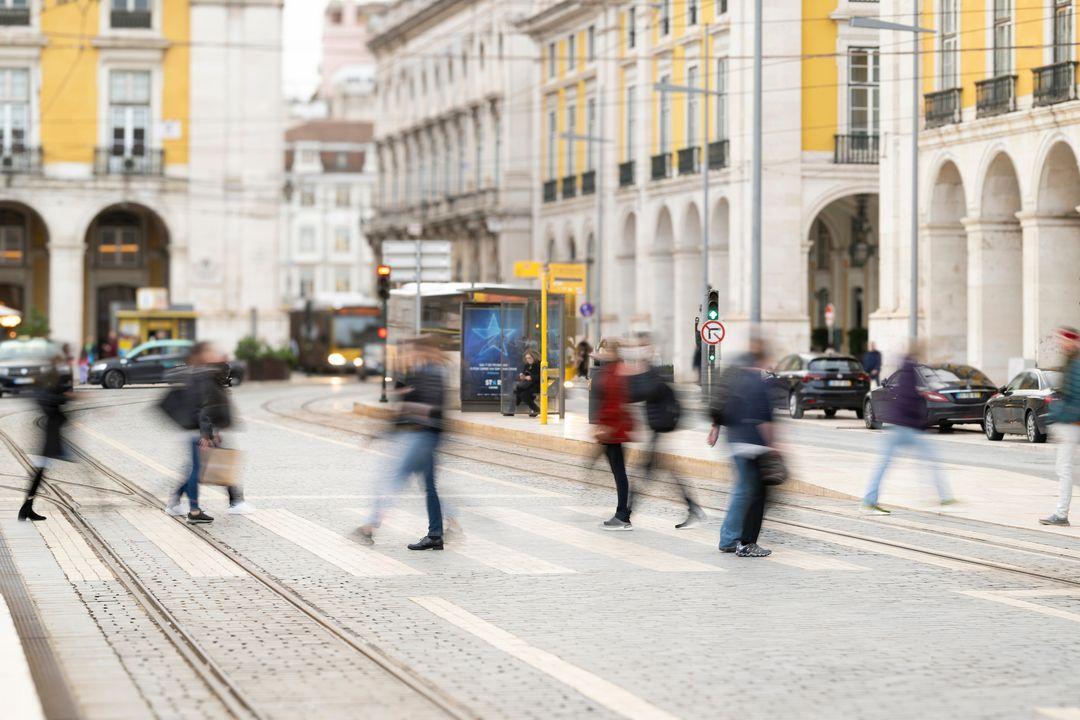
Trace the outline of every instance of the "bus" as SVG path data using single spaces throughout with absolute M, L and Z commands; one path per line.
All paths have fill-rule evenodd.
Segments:
M 290 312 L 290 332 L 291 344 L 301 370 L 311 373 L 355 373 L 364 376 L 381 372 L 383 366 L 381 333 L 385 333 L 380 305 L 376 301 L 360 296 L 322 296 L 302 302 Z

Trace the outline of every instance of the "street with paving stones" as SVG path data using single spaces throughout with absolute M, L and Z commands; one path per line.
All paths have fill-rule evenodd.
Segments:
M 633 533 L 604 533 L 598 526 L 615 507 L 610 475 L 601 463 L 476 437 L 447 437 L 439 463 L 439 490 L 465 530 L 444 552 L 413 553 L 405 548 L 427 529 L 422 489 L 411 483 L 369 549 L 353 537 L 392 469 L 398 441 L 385 426 L 352 414 L 352 402 L 373 392 L 353 381 L 242 385 L 233 391 L 242 423 L 226 439 L 244 452 L 243 486 L 254 513 L 230 516 L 222 489 L 204 487 L 202 506 L 216 521 L 193 529 L 161 510 L 185 470 L 188 448 L 156 406 L 161 389 L 89 390 L 71 408 L 70 440 L 91 459 L 51 469 L 43 524 L 15 520 L 26 471 L 17 450 L 37 445 L 34 407 L 26 401 L 2 401 L 0 427 L 12 444 L 0 454 L 0 537 L 13 565 L 3 584 L 47 716 L 65 694 L 79 718 L 428 718 L 1080 718 L 1080 549 L 1073 538 L 906 510 L 885 518 L 860 516 L 846 501 L 788 496 L 769 509 L 761 542 L 775 552 L 765 560 L 738 558 L 716 550 L 727 488 L 706 478 L 691 478 L 713 522 L 695 530 L 674 530 L 683 513 L 663 482 L 636 497 Z M 24 593 L 30 607 L 15 612 L 12 587 Z M 36 645 L 28 646 L 27 627 L 36 627 Z

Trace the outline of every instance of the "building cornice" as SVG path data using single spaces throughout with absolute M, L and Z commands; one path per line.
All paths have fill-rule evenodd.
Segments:
M 465 4 L 465 0 L 434 0 L 418 12 L 412 14 L 381 31 L 368 42 L 368 46 L 371 51 L 377 53 L 425 23 L 459 4 Z M 387 10 L 383 17 L 390 16 L 397 11 L 399 6 L 410 0 L 400 0 L 395 5 Z
M 199 6 L 256 7 L 272 7 L 282 9 L 284 4 L 284 0 L 188 0 L 191 7 Z
M 531 16 L 516 22 L 515 26 L 524 33 L 537 38 L 543 38 L 557 31 L 565 30 L 567 26 L 573 26 L 577 21 L 581 21 L 598 16 L 602 8 L 594 2 L 582 2 L 578 0 L 563 0 Z

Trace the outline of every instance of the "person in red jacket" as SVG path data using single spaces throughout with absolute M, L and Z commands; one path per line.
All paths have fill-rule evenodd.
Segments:
M 616 531 L 632 529 L 630 518 L 630 491 L 622 443 L 629 441 L 633 425 L 633 419 L 628 407 L 629 399 L 629 384 L 620 358 L 618 342 L 608 340 L 593 355 L 601 366 L 594 372 L 593 381 L 599 383 L 599 394 L 600 400 L 596 434 L 597 441 L 602 444 L 614 477 L 617 493 L 617 507 L 614 516 L 602 524 L 603 529 Z

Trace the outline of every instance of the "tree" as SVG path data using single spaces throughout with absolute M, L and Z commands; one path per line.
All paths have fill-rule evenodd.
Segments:
M 36 308 L 32 308 L 29 312 L 21 324 L 18 329 L 19 334 L 34 337 L 48 337 L 51 331 L 48 318 L 46 315 Z

